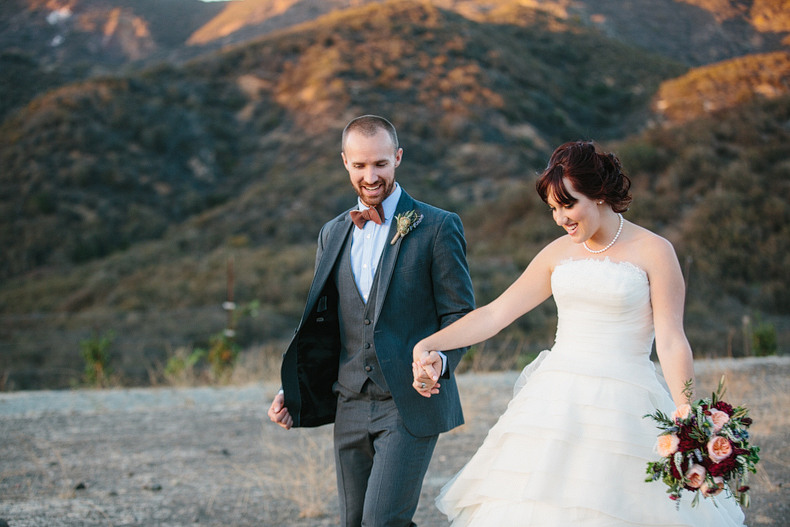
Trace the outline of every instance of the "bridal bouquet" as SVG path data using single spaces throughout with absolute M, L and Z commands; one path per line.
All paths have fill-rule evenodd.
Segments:
M 742 406 L 734 407 L 721 399 L 725 391 L 723 377 L 716 392 L 709 398 L 691 402 L 691 381 L 686 382 L 684 392 L 689 403 L 679 406 L 670 417 L 660 411 L 643 416 L 653 418 L 661 432 L 658 437 L 656 449 L 663 459 L 647 464 L 647 482 L 661 480 L 667 485 L 669 498 L 679 502 L 683 490 L 695 492 L 692 507 L 698 504 L 700 494 L 707 498 L 714 496 L 724 490 L 735 497 L 745 507 L 749 506 L 748 487 L 748 472 L 754 473 L 759 459 L 759 447 L 749 445 L 748 427 L 752 424 L 752 419 L 748 417 L 748 409 Z

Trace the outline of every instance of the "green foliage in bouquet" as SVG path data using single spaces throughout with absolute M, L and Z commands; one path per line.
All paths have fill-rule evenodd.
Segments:
M 759 457 L 760 447 L 750 446 L 748 429 L 752 422 L 748 415 L 748 409 L 742 406 L 734 407 L 722 399 L 725 392 L 723 376 L 716 391 L 710 397 L 692 402 L 692 380 L 687 381 L 684 390 L 688 403 L 680 406 L 670 417 L 659 410 L 643 417 L 653 419 L 661 432 L 658 437 L 656 448 L 662 459 L 647 464 L 647 482 L 662 480 L 666 486 L 669 498 L 679 503 L 683 490 L 695 493 L 692 506 L 698 505 L 700 495 L 711 498 L 723 491 L 737 499 L 742 506 L 749 507 L 748 472 L 755 473 Z

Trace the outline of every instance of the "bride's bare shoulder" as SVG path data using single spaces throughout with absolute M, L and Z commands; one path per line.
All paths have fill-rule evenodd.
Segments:
M 543 248 L 536 257 L 535 260 L 538 260 L 548 267 L 552 271 L 558 263 L 573 256 L 573 251 L 577 248 L 575 244 L 568 235 L 563 235 L 550 243 Z
M 647 270 L 651 267 L 658 265 L 664 266 L 668 262 L 677 261 L 676 252 L 671 242 L 665 238 L 645 228 L 638 225 L 632 224 L 634 228 L 632 237 L 631 252 L 639 256 L 640 266 Z
M 632 224 L 634 228 L 634 241 L 642 246 L 643 249 L 651 250 L 664 251 L 670 249 L 674 250 L 672 244 L 665 238 L 653 232 L 648 229 L 638 225 Z

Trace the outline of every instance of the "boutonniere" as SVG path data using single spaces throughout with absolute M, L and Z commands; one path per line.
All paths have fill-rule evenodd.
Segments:
M 397 232 L 391 241 L 391 245 L 395 244 L 399 238 L 404 237 L 419 225 L 425 215 L 421 214 L 418 216 L 413 209 L 411 211 L 397 215 L 395 218 Z

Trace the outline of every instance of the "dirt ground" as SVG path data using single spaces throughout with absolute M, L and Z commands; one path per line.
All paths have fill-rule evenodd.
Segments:
M 331 449 L 331 428 L 285 431 L 268 422 L 265 412 L 277 387 L 271 383 L 239 387 L 209 388 L 167 388 L 0 393 L 0 517 L 13 527 L 106 526 L 275 526 L 292 527 L 337 525 L 337 505 Z M 790 357 L 696 362 L 700 393 L 712 391 L 723 373 L 727 376 L 729 402 L 747 404 L 754 419 L 752 442 L 762 447 L 760 469 L 752 479 L 752 505 L 746 512 L 748 526 L 790 526 L 790 392 Z M 421 503 L 414 521 L 424 527 L 447 525 L 446 519 L 434 508 L 433 500 L 442 486 L 474 452 L 509 401 L 516 372 L 460 375 L 459 379 L 467 424 L 441 437 L 424 483 Z

